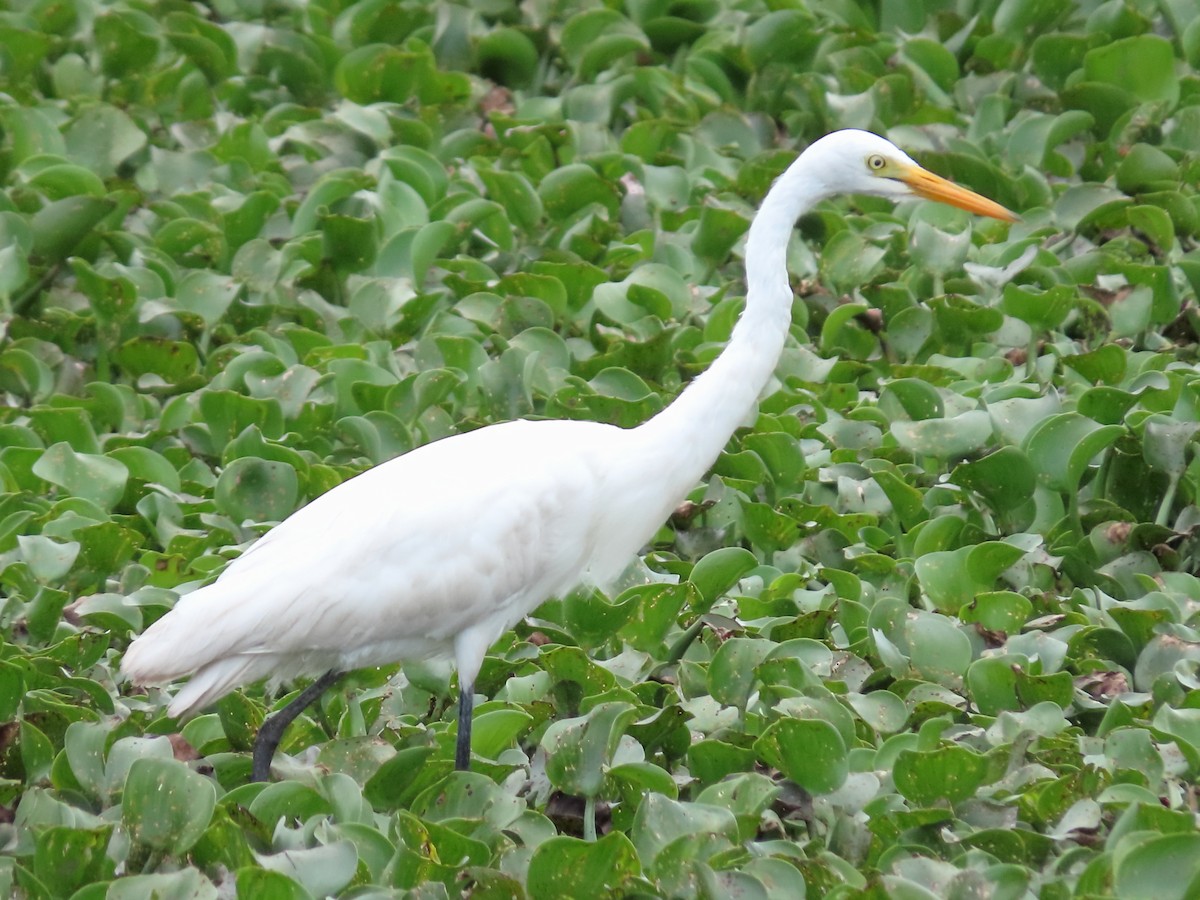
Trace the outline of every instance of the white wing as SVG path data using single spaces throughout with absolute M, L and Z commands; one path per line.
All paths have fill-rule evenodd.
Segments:
M 616 553 L 610 540 L 597 549 L 614 497 L 628 490 L 611 482 L 630 432 L 597 423 L 558 421 L 517 421 L 438 441 L 374 468 L 342 484 L 289 517 L 228 566 L 215 583 L 189 594 L 130 646 L 122 667 L 138 683 L 162 682 L 197 673 L 170 706 L 173 716 L 206 704 L 243 682 L 452 653 L 455 638 L 470 628 L 486 646 L 546 597 L 564 592 L 581 580 L 611 577 L 649 535 L 626 522 Z M 599 548 L 603 571 L 588 571 Z

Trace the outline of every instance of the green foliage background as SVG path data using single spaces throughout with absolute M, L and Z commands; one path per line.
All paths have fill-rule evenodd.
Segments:
M 1200 649 L 1197 292 L 1200 281 L 1200 12 L 1192 0 L 934 0 L 895 2 L 378 0 L 44 1 L 0 5 L 0 893 L 28 897 L 755 897 L 1190 897 L 1199 894 Z M 480 678 L 474 773 L 454 773 L 451 673 L 433 664 L 354 674 L 290 731 L 271 786 L 247 785 L 249 740 L 275 698 L 252 686 L 181 727 L 164 717 L 164 691 L 133 692 L 117 673 L 127 641 L 279 519 L 356 472 L 444 435 L 527 414 L 637 424 L 662 406 L 721 349 L 742 304 L 741 237 L 766 186 L 808 140 L 846 125 L 884 132 L 923 162 L 1022 213 L 1012 226 L 925 204 L 853 199 L 827 204 L 800 222 L 789 256 L 797 295 L 792 339 L 754 425 L 739 432 L 622 594 L 553 600 L 492 650 Z

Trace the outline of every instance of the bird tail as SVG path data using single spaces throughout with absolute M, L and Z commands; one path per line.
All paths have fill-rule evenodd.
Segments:
M 239 654 L 197 663 L 194 657 L 181 652 L 170 641 L 155 641 L 149 629 L 144 636 L 134 641 L 127 650 L 121 664 L 121 671 L 136 685 L 162 685 L 191 674 L 188 681 L 170 702 L 167 714 L 174 718 L 187 717 L 215 701 L 238 686 L 271 675 L 272 666 L 269 655 Z
M 262 677 L 258 671 L 262 660 L 251 656 L 236 656 L 219 660 L 198 670 L 172 699 L 168 707 L 168 715 L 174 718 L 185 718 L 214 702 L 241 684 Z
M 189 674 L 212 660 L 212 640 L 206 641 L 202 610 L 206 606 L 205 597 L 210 588 L 203 588 L 182 598 L 171 611 L 148 628 L 130 644 L 122 658 L 121 671 L 135 683 L 141 685 L 165 683 Z
M 238 685 L 270 674 L 269 660 L 245 647 L 234 636 L 238 629 L 228 629 L 223 641 L 221 633 L 214 634 L 213 623 L 228 619 L 230 596 L 219 582 L 187 595 L 179 601 L 174 609 L 147 629 L 129 645 L 121 661 L 121 671 L 136 685 L 162 685 L 192 674 L 191 679 L 172 701 L 168 711 L 174 717 L 186 715 L 214 701 Z

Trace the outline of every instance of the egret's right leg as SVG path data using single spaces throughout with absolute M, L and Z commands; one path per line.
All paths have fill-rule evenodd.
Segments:
M 329 670 L 309 685 L 290 703 L 277 713 L 266 719 L 260 728 L 253 747 L 252 782 L 268 781 L 271 762 L 286 729 L 300 713 L 341 677 L 343 673 L 335 670 Z
M 462 771 L 470 770 L 471 745 L 471 733 L 474 698 L 474 685 L 472 681 L 464 684 L 460 683 L 460 690 L 458 716 L 458 728 L 456 744 L 455 769 Z
M 458 771 L 470 770 L 472 721 L 474 701 L 474 685 L 488 647 L 497 635 L 489 629 L 488 622 L 469 627 L 458 633 L 454 642 L 455 658 L 458 671 L 459 691 L 458 727 L 456 745 L 455 766 Z

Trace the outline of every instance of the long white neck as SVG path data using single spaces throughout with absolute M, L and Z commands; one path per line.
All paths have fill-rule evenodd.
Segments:
M 672 510 L 712 465 L 736 428 L 746 420 L 778 362 L 790 325 L 793 296 L 786 264 L 787 245 L 797 218 L 828 193 L 818 178 L 811 177 L 812 159 L 798 158 L 767 194 L 749 229 L 745 255 L 747 294 L 745 309 L 721 355 L 670 406 L 635 430 L 652 459 L 671 460 L 657 489 L 664 498 L 669 495 Z

